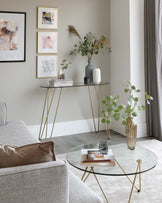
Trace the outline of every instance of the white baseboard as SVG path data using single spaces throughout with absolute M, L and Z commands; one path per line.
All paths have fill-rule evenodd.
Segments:
M 53 137 L 66 136 L 76 134 L 91 132 L 96 131 L 94 130 L 93 119 L 88 119 L 86 120 L 80 120 L 64 122 L 55 123 L 54 134 L 53 132 Z M 40 127 L 40 125 L 35 125 L 33 126 L 28 126 L 32 134 L 36 136 L 38 138 Z M 47 136 L 50 137 L 50 133 L 52 128 L 52 124 L 48 124 L 48 132 Z M 104 130 L 105 128 L 105 127 L 101 122 L 100 129 L 100 130 Z M 95 118 L 96 126 L 97 128 L 98 126 L 98 118 Z
M 93 119 L 89 119 L 85 120 L 80 120 L 64 122 L 60 122 L 55 124 L 54 133 L 53 132 L 53 137 L 66 136 L 76 134 L 86 133 L 90 132 L 94 132 L 95 130 L 94 131 Z M 138 138 L 143 137 L 147 137 L 146 124 L 145 122 L 137 122 L 137 136 Z M 111 125 L 111 129 L 123 135 L 125 135 L 125 130 L 124 126 L 117 124 L 119 123 L 113 122 Z M 40 127 L 40 125 L 35 125 L 33 126 L 28 126 L 32 134 L 36 136 L 38 138 Z M 49 124 L 48 127 L 48 132 L 47 137 L 50 137 L 51 134 L 50 133 L 52 128 L 52 124 Z M 105 128 L 104 124 L 101 123 L 100 128 L 100 130 L 105 130 Z M 95 118 L 96 125 L 96 129 L 98 126 L 98 118 Z

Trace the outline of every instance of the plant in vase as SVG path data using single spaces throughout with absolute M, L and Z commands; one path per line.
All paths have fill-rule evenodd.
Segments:
M 107 96 L 105 100 L 102 101 L 102 102 L 104 106 L 104 110 L 102 112 L 103 117 L 101 121 L 102 121 L 102 123 L 106 124 L 107 134 L 108 132 L 108 138 L 110 138 L 110 125 L 113 119 L 117 121 L 120 119 L 120 112 L 123 108 L 123 105 L 118 105 L 117 103 L 119 99 L 119 96 Z
M 98 39 L 97 38 L 95 35 L 90 32 L 89 32 L 82 38 L 78 32 L 75 28 L 74 26 L 70 25 L 68 27 L 69 32 L 73 34 L 78 37 L 79 41 L 74 45 L 74 49 L 70 52 L 70 55 L 74 55 L 81 54 L 81 56 L 87 56 L 88 58 L 88 64 L 85 69 L 85 77 L 88 77 L 90 80 L 90 82 L 93 82 L 93 76 L 92 72 L 94 68 L 91 62 L 93 55 L 96 55 L 100 53 L 105 51 L 110 54 L 111 50 L 109 46 L 109 41 L 107 37 L 103 35 Z
M 126 132 L 126 136 L 128 148 L 132 150 L 135 149 L 137 133 L 137 126 L 133 121 L 134 118 L 137 117 L 139 112 L 146 109 L 145 105 L 141 105 L 140 102 L 140 98 L 139 100 L 138 94 L 141 93 L 141 90 L 136 88 L 134 85 L 132 85 L 130 81 L 128 81 L 125 89 L 124 90 L 124 91 L 127 95 L 128 100 L 126 105 L 121 105 L 123 106 L 123 110 L 121 113 L 122 124 L 125 125 Z M 145 92 L 145 100 L 147 104 L 150 104 L 150 100 L 151 102 L 153 99 L 153 97 L 152 97 Z
M 68 69 L 69 65 L 70 65 L 73 63 L 67 59 L 63 59 L 60 65 L 61 67 L 60 71 L 59 72 L 59 78 L 61 79 L 65 79 L 65 73 L 63 73 L 63 71 Z
M 110 124 L 113 118 L 116 120 L 122 120 L 122 125 L 126 126 L 125 127 L 126 132 L 126 136 L 128 148 L 132 150 L 135 149 L 137 133 L 137 126 L 133 121 L 134 118 L 137 117 L 139 112 L 146 109 L 145 105 L 141 105 L 140 102 L 140 98 L 139 100 L 138 94 L 141 93 L 141 90 L 136 88 L 134 85 L 132 85 L 130 81 L 128 81 L 125 89 L 124 90 L 124 91 L 127 95 L 127 103 L 126 105 L 120 104 L 120 106 L 117 102 L 117 99 L 119 99 L 119 96 L 117 97 L 110 96 L 106 97 L 106 100 L 103 100 L 103 102 L 105 109 L 106 110 L 102 111 L 103 117 L 102 122 L 105 123 Z M 153 97 L 152 97 L 145 92 L 145 99 L 147 104 L 150 104 L 150 100 L 151 102 L 153 99 Z M 114 99 L 115 97 L 115 101 Z

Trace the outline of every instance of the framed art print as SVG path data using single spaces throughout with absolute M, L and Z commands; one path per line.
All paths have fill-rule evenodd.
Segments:
M 37 56 L 37 78 L 46 78 L 57 77 L 58 73 L 58 56 L 56 55 L 39 55 L 41 56 Z
M 58 8 L 52 8 L 38 7 L 38 29 L 58 29 Z
M 58 53 L 58 33 L 56 32 L 38 32 L 38 48 L 37 52 L 40 54 L 45 53 L 54 54 Z
M 26 13 L 22 12 L 8 12 L 0 11 L 0 62 L 24 62 L 26 59 Z

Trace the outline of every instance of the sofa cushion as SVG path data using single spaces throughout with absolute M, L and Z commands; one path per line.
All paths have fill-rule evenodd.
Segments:
M 0 168 L 4 168 L 18 166 L 31 164 L 47 162 L 54 161 L 56 160 L 54 152 L 54 143 L 52 142 L 46 142 L 44 143 L 37 143 L 23 146 L 19 147 L 12 146 L 6 145 L 0 145 Z
M 0 102 L 0 126 L 3 125 L 5 125 L 7 120 L 7 107 L 5 103 L 4 102 Z
M 0 144 L 7 145 L 11 145 L 20 146 L 34 143 L 39 142 L 38 138 L 36 137 L 39 135 L 32 135 L 25 123 L 22 121 L 12 121 L 10 122 L 6 122 L 8 123 L 4 126 L 0 126 Z
M 103 203 L 103 200 L 84 183 L 77 177 L 71 172 L 69 170 L 69 203 L 99 203 Z

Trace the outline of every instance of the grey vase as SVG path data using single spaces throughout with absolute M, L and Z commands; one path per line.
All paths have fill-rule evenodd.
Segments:
M 88 64 L 85 68 L 85 77 L 88 77 L 91 84 L 93 81 L 93 70 L 94 68 L 92 64 L 91 65 L 91 61 L 89 58 L 88 63 Z

